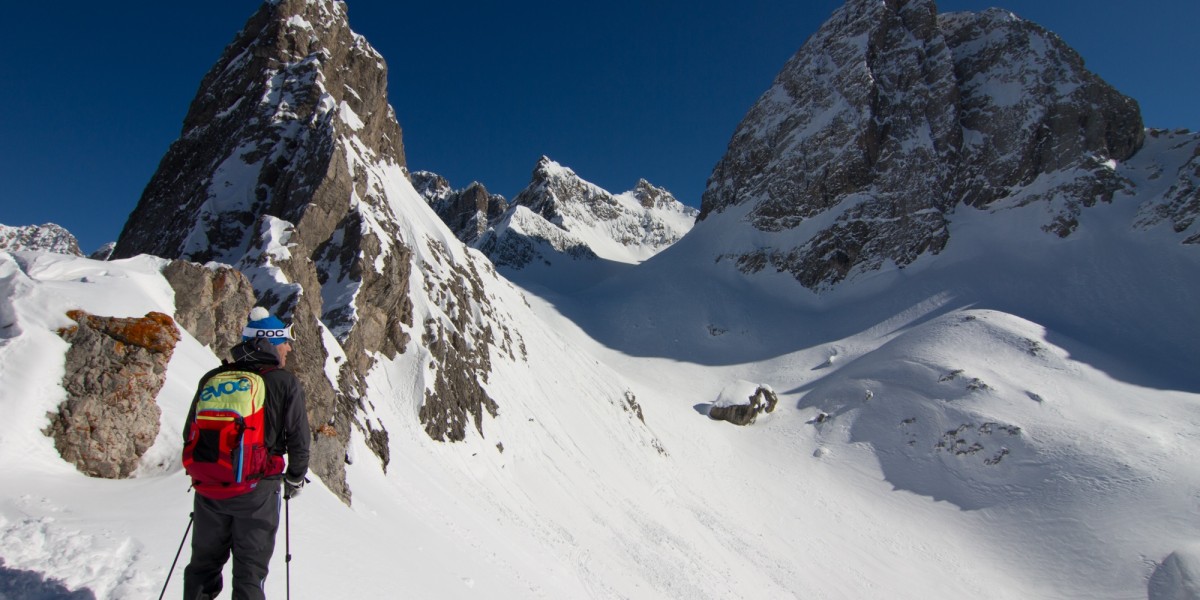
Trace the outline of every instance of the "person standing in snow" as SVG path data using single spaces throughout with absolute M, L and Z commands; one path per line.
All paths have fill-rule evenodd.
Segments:
M 296 376 L 285 369 L 293 338 L 291 328 L 262 307 L 255 307 L 243 332 L 243 342 L 229 350 L 233 360 L 209 372 L 201 379 L 184 428 L 184 464 L 196 488 L 191 561 L 184 571 L 184 600 L 214 599 L 223 588 L 222 568 L 233 553 L 233 599 L 264 600 L 264 584 L 273 552 L 280 518 L 281 496 L 287 500 L 299 494 L 306 480 L 311 438 L 303 388 Z M 259 455 L 245 450 L 247 446 L 259 447 Z M 233 483 L 222 480 L 236 471 Z

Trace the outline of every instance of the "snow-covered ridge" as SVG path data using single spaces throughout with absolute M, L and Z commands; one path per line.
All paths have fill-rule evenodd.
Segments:
M 674 243 L 690 230 L 698 211 L 679 202 L 667 191 L 641 180 L 635 189 L 619 194 L 613 194 L 581 178 L 573 170 L 543 156 L 535 169 L 530 184 L 514 198 L 513 204 L 527 207 L 553 224 L 583 240 L 600 258 L 626 263 L 641 262 Z
M 481 251 L 508 275 L 519 280 L 527 279 L 528 271 L 562 267 L 567 270 L 589 270 L 575 263 L 597 259 L 624 264 L 638 264 L 675 243 L 692 228 L 698 211 L 681 203 L 666 190 L 641 179 L 634 189 L 620 194 L 613 194 L 581 178 L 573 170 L 543 156 L 535 168 L 529 185 L 509 203 L 503 197 L 489 193 L 477 182 L 463 190 L 454 190 L 444 178 L 428 172 L 414 172 L 413 178 L 422 194 L 460 239 Z

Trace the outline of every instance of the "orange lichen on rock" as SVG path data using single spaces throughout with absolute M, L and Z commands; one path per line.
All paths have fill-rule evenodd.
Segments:
M 148 312 L 145 317 L 122 318 L 97 316 L 78 309 L 67 311 L 67 316 L 81 325 L 85 324 L 92 329 L 103 333 L 121 343 L 140 347 L 151 351 L 171 355 L 180 337 L 179 330 L 170 316 L 157 312 Z M 67 336 L 78 330 L 78 326 L 60 328 L 58 332 L 60 336 Z

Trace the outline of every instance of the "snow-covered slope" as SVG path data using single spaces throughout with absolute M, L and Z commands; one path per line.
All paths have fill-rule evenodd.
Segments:
M 522 336 L 521 352 L 499 358 L 488 387 L 504 408 L 461 445 L 433 442 L 413 414 L 421 388 L 392 369 L 378 369 L 367 384 L 377 420 L 390 432 L 391 463 L 385 475 L 371 459 L 347 466 L 355 501 L 349 508 L 318 483 L 290 505 L 293 591 L 330 597 L 437 597 L 817 598 L 965 596 L 978 598 L 1139 597 L 1152 579 L 1174 591 L 1178 573 L 1197 568 L 1190 551 L 1200 539 L 1192 493 L 1200 487 L 1200 470 L 1189 459 L 1199 444 L 1200 395 L 1158 384 L 1165 379 L 1114 346 L 1090 346 L 1055 329 L 963 296 L 971 286 L 983 291 L 1011 256 L 940 272 L 932 267 L 912 279 L 912 288 L 928 292 L 953 279 L 959 285 L 925 297 L 846 296 L 827 304 L 782 297 L 796 285 L 790 278 L 741 290 L 743 304 L 724 303 L 720 283 L 687 277 L 657 288 L 609 287 L 554 305 L 534 296 L 510 317 Z M 60 460 L 41 428 L 60 399 L 64 344 L 54 333 L 71 307 L 120 316 L 172 310 L 172 297 L 154 258 L 101 262 L 49 254 L 16 253 L 0 257 L 4 336 L 0 346 L 0 382 L 6 419 L 0 444 L 0 553 L 8 570 L 38 572 L 106 598 L 144 598 L 160 588 L 186 522 L 190 496 L 177 462 L 179 428 L 193 381 L 217 359 L 185 333 L 161 397 L 163 432 L 134 480 L 91 481 Z M 705 406 L 753 385 L 766 384 L 782 396 L 779 408 L 748 429 L 708 420 Z M 1061 292 L 1058 275 L 1073 266 L 1073 252 L 1058 252 L 1043 273 L 1026 273 L 1025 291 Z M 652 302 L 683 296 L 715 298 L 707 319 L 697 320 L 702 304 L 646 312 Z M 1114 309 L 1135 307 L 1139 296 L 1093 291 L 1091 301 Z M 278 552 L 267 591 L 282 594 L 284 564 Z M 645 264 L 647 277 L 662 276 L 670 255 Z M 603 331 L 614 328 L 640 349 L 609 342 Z M 351 456 L 369 456 L 363 436 L 354 433 Z
M 323 0 L 269 1 L 232 48 L 207 83 L 227 77 L 250 95 L 212 85 L 214 104 L 199 102 L 171 156 L 188 176 L 163 169 L 118 256 L 157 242 L 197 260 L 219 256 L 241 264 L 264 295 L 304 320 L 307 356 L 294 367 L 328 395 L 313 414 L 344 437 L 313 484 L 290 507 L 291 585 L 297 597 L 362 598 L 998 598 L 1193 598 L 1200 580 L 1198 509 L 1200 429 L 1200 287 L 1194 230 L 1196 134 L 1151 132 L 1136 155 L 1099 165 L 1120 188 L 1093 205 L 1065 205 L 1051 194 L 1092 169 L 1045 172 L 993 202 L 937 213 L 947 230 L 939 251 L 883 261 L 814 293 L 790 272 L 716 259 L 756 248 L 798 248 L 841 214 L 806 214 L 796 227 L 774 230 L 744 226 L 764 215 L 753 202 L 722 204 L 678 242 L 640 262 L 603 261 L 611 271 L 530 293 L 510 284 L 448 230 L 404 175 L 398 127 L 391 127 L 378 56 L 345 26 L 345 5 Z M 116 317 L 175 311 L 175 295 L 161 273 L 165 261 L 145 255 L 105 262 L 43 252 L 0 253 L 0 594 L 57 585 L 101 598 L 146 598 L 162 589 L 192 501 L 178 463 L 180 426 L 196 379 L 218 359 L 184 331 L 157 402 L 162 409 L 161 433 L 132 480 L 90 480 L 61 459 L 43 430 L 62 399 L 65 344 L 56 334 L 71 308 Z M 731 402 L 762 385 L 776 391 L 780 405 L 744 429 L 706 417 L 710 404 Z M 153 224 L 178 219 L 174 185 L 197 189 L 196 218 L 156 239 Z M 284 550 L 279 546 L 266 587 L 271 598 L 284 594 Z M 1066 237 L 1042 229 L 1065 209 L 1076 221 Z M 530 205 L 520 227 L 556 222 Z M 366 71 L 320 70 L 348 58 Z M 899 21 L 924 22 L 916 0 Z M 852 0 L 851 9 L 900 6 Z M 179 594 L 178 567 L 166 593 Z

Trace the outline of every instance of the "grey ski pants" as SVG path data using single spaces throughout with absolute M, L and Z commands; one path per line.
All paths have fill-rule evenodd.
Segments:
M 211 500 L 196 494 L 194 500 L 194 526 L 191 561 L 184 571 L 184 600 L 215 598 L 223 587 L 222 570 L 231 553 L 233 557 L 233 600 L 265 600 L 263 587 L 274 548 L 280 513 L 280 480 L 268 479 L 261 482 L 252 492 L 227 500 Z

